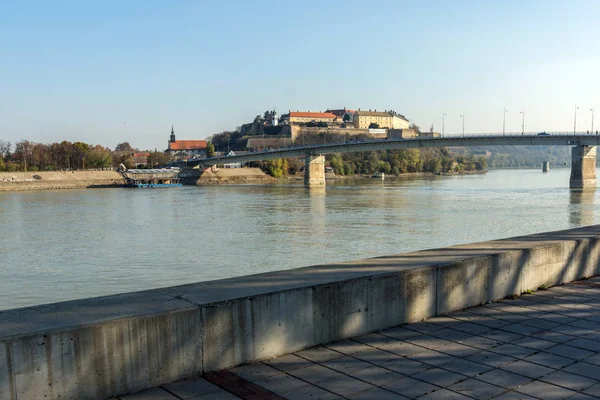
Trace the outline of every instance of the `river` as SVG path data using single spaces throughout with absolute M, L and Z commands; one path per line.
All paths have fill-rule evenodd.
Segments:
M 212 186 L 146 190 L 136 189 L 92 189 L 0 193 L 0 310 L 46 303 L 126 292 L 333 262 L 344 261 L 600 223 L 596 215 L 600 205 L 593 191 L 572 191 L 568 189 L 570 169 L 557 169 L 544 174 L 539 170 L 498 170 L 476 175 L 415 177 L 398 179 L 344 180 L 329 182 L 325 190 L 310 190 L 298 185 L 246 186 Z

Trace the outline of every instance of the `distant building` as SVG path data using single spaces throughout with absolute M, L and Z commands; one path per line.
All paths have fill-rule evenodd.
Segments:
M 334 122 L 337 118 L 337 116 L 331 113 L 327 112 L 324 113 L 320 112 L 290 112 L 288 118 L 290 124 L 298 123 L 317 122 L 322 122 L 329 123 Z
M 231 163 L 223 164 L 223 168 L 242 168 L 242 166 L 243 166 L 241 162 L 235 162 Z M 234 156 L 237 154 L 230 150 L 230 152 L 226 155 L 229 156 Z M 238 155 L 242 155 L 240 154 L 238 154 Z
M 174 160 L 182 160 L 199 157 L 201 158 L 206 156 L 207 142 L 206 140 L 176 140 L 173 127 L 172 127 L 168 148 L 166 153 L 172 156 Z
M 382 112 L 377 110 L 373 111 L 363 111 L 359 110 L 354 113 L 354 117 L 353 121 L 355 128 L 364 129 L 368 129 L 371 124 L 377 124 L 379 128 L 398 129 L 409 129 L 409 121 L 403 116 L 392 111 L 387 111 Z
M 134 168 L 144 167 L 147 166 L 147 159 L 150 155 L 150 153 L 148 152 L 140 152 L 132 154 Z
M 339 120 L 341 123 L 345 122 L 352 124 L 354 116 L 355 110 L 351 110 L 344 107 L 343 109 L 330 109 L 326 110 L 327 113 L 331 113 L 337 116 Z

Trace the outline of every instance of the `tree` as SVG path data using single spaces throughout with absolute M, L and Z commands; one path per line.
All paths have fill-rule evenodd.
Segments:
M 162 152 L 154 151 L 156 152 L 151 152 L 149 156 L 147 158 L 147 162 L 148 166 L 152 168 L 156 166 L 161 166 L 167 164 L 170 160 L 170 156 Z
M 410 125 L 409 128 L 417 133 L 421 134 L 421 128 L 417 125 L 413 123 L 413 124 Z
M 368 128 L 371 129 L 379 129 L 379 124 L 377 123 L 372 122 L 372 124 L 371 122 Z
M 134 150 L 128 142 L 122 142 L 124 143 L 120 143 L 115 147 L 115 151 L 120 152 L 131 152 Z
M 215 155 L 215 149 L 213 144 L 212 141 L 208 141 L 207 143 L 206 156 L 209 157 L 214 157 Z
M 112 157 L 109 150 L 99 145 L 92 147 L 86 157 L 86 166 L 90 168 L 103 169 L 109 168 L 112 163 Z
M 344 123 L 345 122 L 349 122 L 351 118 L 350 115 L 351 114 L 346 113 L 343 118 Z
M 280 178 L 284 175 L 287 175 L 288 171 L 288 164 L 286 159 L 280 159 L 270 160 L 264 163 L 263 164 L 263 169 L 270 175 L 276 178 Z

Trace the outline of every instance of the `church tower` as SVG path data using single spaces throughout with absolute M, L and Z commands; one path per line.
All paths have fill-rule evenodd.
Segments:
M 174 132 L 173 125 L 172 126 L 170 138 L 170 142 L 169 140 L 170 143 L 174 143 L 176 140 Z
M 272 116 L 272 126 L 277 126 L 278 124 L 278 116 L 274 108 Z

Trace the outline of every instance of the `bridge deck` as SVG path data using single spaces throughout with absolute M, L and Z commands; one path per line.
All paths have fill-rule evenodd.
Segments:
M 119 398 L 123 400 L 160 399 L 282 399 L 404 399 L 409 398 L 432 399 L 530 399 L 589 399 L 600 398 L 600 277 L 522 295 L 517 299 L 492 303 L 443 316 L 305 350 L 266 361 L 243 366 L 182 382 Z
M 600 135 L 590 134 L 557 133 L 544 135 L 536 134 L 507 134 L 503 135 L 489 134 L 473 134 L 465 136 L 423 137 L 404 139 L 381 139 L 362 141 L 339 142 L 305 146 L 296 146 L 273 149 L 232 156 L 223 156 L 201 159 L 193 159 L 181 164 L 185 167 L 191 167 L 201 164 L 205 166 L 236 162 L 250 162 L 281 158 L 302 157 L 308 154 L 319 155 L 337 153 L 417 148 L 489 146 L 500 146 L 513 145 L 520 146 L 527 145 L 596 146 L 600 145 Z

